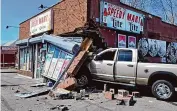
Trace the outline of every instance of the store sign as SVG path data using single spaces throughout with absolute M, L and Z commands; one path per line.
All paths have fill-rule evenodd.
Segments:
M 107 27 L 120 30 L 127 31 L 140 34 L 141 31 L 143 31 L 144 19 L 144 15 L 141 14 L 124 8 L 105 2 L 100 4 L 102 5 L 101 8 L 101 19 L 102 19 L 101 23 Z
M 126 48 L 126 35 L 118 34 L 118 48 Z
M 48 31 L 52 29 L 52 10 L 50 10 L 46 12 L 42 14 L 41 14 L 38 16 L 30 20 L 30 35 L 33 35 Z

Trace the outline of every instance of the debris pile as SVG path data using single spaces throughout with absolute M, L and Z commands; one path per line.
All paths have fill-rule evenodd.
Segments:
M 61 88 L 70 90 L 74 89 L 77 85 L 77 82 L 75 78 L 71 77 L 70 77 L 66 79 L 60 83 L 58 85 L 56 89 Z M 54 88 L 54 90 L 55 90 L 55 89 Z
M 116 99 L 118 103 L 118 105 L 122 105 L 131 106 L 136 102 L 134 99 L 135 98 L 139 98 L 140 97 L 140 93 L 136 91 L 131 93 L 133 94 L 131 95 L 130 96 L 129 91 L 122 89 L 118 89 L 118 93 L 116 94 L 115 95 L 115 90 L 113 89 L 108 90 L 110 91 L 106 91 L 106 85 L 104 85 L 104 89 L 103 94 L 104 92 L 104 97 L 107 99 L 112 100 Z
M 55 99 L 55 100 L 58 99 L 73 99 L 74 97 L 72 92 L 61 88 L 57 88 L 57 89 L 51 92 L 49 92 L 49 95 Z
M 23 98 L 28 98 L 36 96 L 48 94 L 50 90 L 49 89 L 45 90 L 47 89 L 43 90 L 38 90 L 30 92 L 18 93 L 20 92 L 14 92 L 16 93 L 15 96 Z
M 117 105 L 123 105 L 130 106 L 134 105 L 136 101 L 135 102 L 134 98 L 138 98 L 140 97 L 140 93 L 136 91 L 132 92 L 132 94 L 129 93 L 129 91 L 122 89 L 118 89 L 117 93 L 116 95 L 115 89 L 111 88 L 108 91 L 108 88 L 106 84 L 104 84 L 104 91 L 103 89 L 102 93 L 96 92 L 96 91 L 94 92 L 90 91 L 89 93 L 89 90 L 81 89 L 79 92 L 75 91 L 70 91 L 65 89 L 59 88 L 57 88 L 57 89 L 50 92 L 49 95 L 55 99 L 67 99 L 84 100 L 88 99 L 90 100 L 94 100 L 98 99 L 103 98 L 110 100 L 115 100 L 117 101 Z
M 66 111 L 70 109 L 66 106 L 64 105 L 58 105 L 56 106 L 55 106 L 51 108 L 50 109 L 50 110 L 54 110 L 57 109 L 62 111 Z

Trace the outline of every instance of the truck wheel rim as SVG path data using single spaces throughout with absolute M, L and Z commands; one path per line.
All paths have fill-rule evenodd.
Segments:
M 82 75 L 78 80 L 78 84 L 79 86 L 83 86 L 87 84 L 88 84 L 88 80 L 86 76 L 84 75 Z
M 172 93 L 169 87 L 170 86 L 165 85 L 167 84 L 162 83 L 160 84 L 158 84 L 155 90 L 156 90 L 157 95 L 161 98 L 164 99 L 166 99 L 170 97 Z

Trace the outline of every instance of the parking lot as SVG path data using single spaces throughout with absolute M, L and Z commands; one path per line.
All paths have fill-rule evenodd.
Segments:
M 158 100 L 153 97 L 152 96 L 148 88 L 140 88 L 140 93 L 142 97 L 140 98 L 134 98 L 135 102 L 133 106 L 118 105 L 117 100 L 111 100 L 105 99 L 103 93 L 100 92 L 102 89 L 103 84 L 101 83 L 94 82 L 96 83 L 94 83 L 97 88 L 98 92 L 97 93 L 92 93 L 92 95 L 95 95 L 95 98 L 93 99 L 84 98 L 84 100 L 67 99 L 61 100 L 56 100 L 47 95 L 37 96 L 29 98 L 26 98 L 26 99 L 14 96 L 17 92 L 21 93 L 26 92 L 47 89 L 47 87 L 46 86 L 42 87 L 30 87 L 30 85 L 37 83 L 39 83 L 39 81 L 19 75 L 16 73 L 1 73 L 1 77 L 2 81 L 1 86 L 1 105 L 2 111 L 48 111 L 52 110 L 55 111 L 61 109 L 61 107 L 65 106 L 68 110 L 75 111 L 130 111 L 128 110 L 137 111 L 177 111 L 177 98 L 174 98 L 174 101 L 168 102 Z M 130 90 L 130 91 L 135 89 L 132 88 L 121 87 L 119 86 L 113 85 L 109 85 L 109 87 L 114 88 L 124 88 Z

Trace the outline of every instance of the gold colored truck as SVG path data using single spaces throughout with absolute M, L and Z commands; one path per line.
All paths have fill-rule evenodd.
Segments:
M 143 62 L 143 60 L 139 54 L 137 49 L 121 48 L 112 48 L 104 50 L 96 55 L 87 66 L 92 78 L 92 80 L 104 82 L 108 83 L 112 83 L 126 85 L 134 86 L 139 85 L 146 85 L 151 86 L 152 92 L 155 97 L 162 100 L 167 100 L 173 97 L 175 92 L 175 87 L 177 87 L 177 64 L 171 64 L 155 63 L 151 63 Z M 82 75 L 82 79 L 86 84 L 87 82 L 87 76 Z

